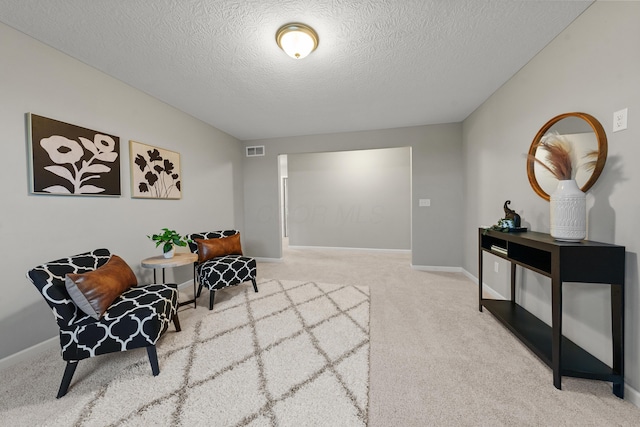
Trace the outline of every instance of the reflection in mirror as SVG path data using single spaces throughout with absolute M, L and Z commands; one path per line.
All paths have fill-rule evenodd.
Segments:
M 571 144 L 574 161 L 575 171 L 575 180 L 581 189 L 589 179 L 593 171 L 584 166 L 589 160 L 588 153 L 598 150 L 598 144 L 596 135 L 592 128 L 583 120 L 576 117 L 568 117 L 554 124 L 543 136 L 543 138 L 554 133 L 560 135 Z M 550 194 L 556 189 L 558 180 L 551 173 L 538 163 L 534 163 L 534 172 L 540 186 L 547 194 Z M 536 157 L 545 163 L 546 154 L 545 150 L 536 150 Z
M 607 142 L 604 130 L 599 122 L 593 117 L 584 113 L 567 113 L 555 117 L 542 127 L 534 139 L 528 153 L 546 164 L 547 151 L 543 149 L 538 149 L 538 145 L 541 140 L 549 135 L 556 134 L 571 144 L 575 180 L 580 188 L 586 192 L 595 182 L 599 176 L 605 164 L 607 152 Z M 542 197 L 549 201 L 549 195 L 556 189 L 558 181 L 552 174 L 537 162 L 527 159 L 527 174 L 534 191 Z M 597 157 L 593 157 L 592 153 L 597 153 Z M 591 168 L 587 165 L 591 161 Z

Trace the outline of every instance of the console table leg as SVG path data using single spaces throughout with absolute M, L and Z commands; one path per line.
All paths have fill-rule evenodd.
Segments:
M 613 392 L 618 398 L 623 398 L 624 386 L 624 290 L 623 285 L 616 284 L 612 284 L 610 292 L 611 297 L 612 337 L 613 369 L 614 373 L 620 376 L 621 380 L 613 383 Z
M 554 386 L 558 389 L 561 389 L 561 357 L 562 321 L 562 281 L 558 278 L 552 278 L 552 359 L 553 381 Z
M 615 381 L 613 384 L 613 392 L 616 397 L 623 399 L 624 397 L 624 381 L 616 383 Z
M 480 244 L 479 251 L 478 276 L 479 296 L 479 311 L 482 312 L 483 310 L 482 304 L 483 294 L 483 252 L 481 244 L 482 236 L 481 234 L 479 240 Z
M 516 301 L 516 265 L 513 261 L 511 264 L 511 302 L 515 303 Z

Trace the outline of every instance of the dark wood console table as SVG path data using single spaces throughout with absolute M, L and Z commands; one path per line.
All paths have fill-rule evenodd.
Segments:
M 625 247 L 585 240 L 575 243 L 555 241 L 550 235 L 536 232 L 521 232 L 507 233 L 479 228 L 479 310 L 486 308 L 518 338 L 552 369 L 554 386 L 561 390 L 561 375 L 613 382 L 613 393 L 623 399 L 624 385 L 624 303 Z M 612 342 L 613 368 L 607 365 L 562 335 L 562 282 L 601 283 L 611 285 Z M 516 303 L 516 269 L 517 265 L 551 278 L 552 296 L 551 304 L 552 314 L 552 326 L 548 325 Z M 510 300 L 483 299 L 483 252 L 487 252 L 511 262 L 511 291 Z

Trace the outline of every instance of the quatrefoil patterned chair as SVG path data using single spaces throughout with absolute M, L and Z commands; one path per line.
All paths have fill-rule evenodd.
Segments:
M 34 268 L 27 273 L 27 278 L 35 285 L 51 308 L 60 331 L 61 356 L 67 363 L 57 396 L 58 399 L 66 394 L 79 360 L 108 353 L 124 351 L 142 347 L 146 348 L 154 377 L 159 374 L 156 344 L 161 335 L 167 330 L 172 320 L 177 331 L 181 331 L 177 312 L 178 296 L 177 286 L 173 284 L 154 284 L 138 286 L 135 275 L 124 261 L 105 248 L 96 250 L 49 262 Z
M 198 261 L 194 264 L 199 284 L 196 299 L 200 296 L 203 287 L 206 286 L 210 290 L 209 310 L 213 310 L 215 291 L 231 286 L 251 281 L 255 292 L 258 292 L 256 281 L 256 262 L 254 258 L 243 256 L 240 241 L 240 232 L 236 230 L 224 230 L 189 234 L 185 236 L 188 240 L 191 252 L 198 255 Z

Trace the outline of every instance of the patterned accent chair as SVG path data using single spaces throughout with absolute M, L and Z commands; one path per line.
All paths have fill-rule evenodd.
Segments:
M 194 266 L 199 285 L 196 298 L 200 296 L 203 287 L 206 286 L 210 290 L 209 310 L 213 310 L 215 291 L 231 286 L 251 281 L 255 292 L 258 292 L 256 281 L 256 262 L 254 258 L 244 256 L 240 247 L 238 230 L 224 230 L 189 234 L 184 237 L 188 239 L 191 252 L 198 255 L 198 261 L 195 262 Z M 207 240 L 216 243 L 213 239 L 228 240 L 224 238 L 234 238 L 237 242 L 235 249 L 218 251 L 218 255 L 205 260 L 199 252 L 199 246 L 197 240 Z
M 154 377 L 159 374 L 156 344 L 161 335 L 168 329 L 169 324 L 172 320 L 177 331 L 181 331 L 177 311 L 178 297 L 177 284 L 154 284 L 130 287 L 116 297 L 99 319 L 86 314 L 73 300 L 65 284 L 67 274 L 85 274 L 96 270 L 107 263 L 112 257 L 108 249 L 96 249 L 96 250 L 49 262 L 34 268 L 27 273 L 27 277 L 38 289 L 52 310 L 60 331 L 61 356 L 67 363 L 57 396 L 58 399 L 66 394 L 77 365 L 80 360 L 108 353 L 123 351 L 142 347 L 146 348 Z

